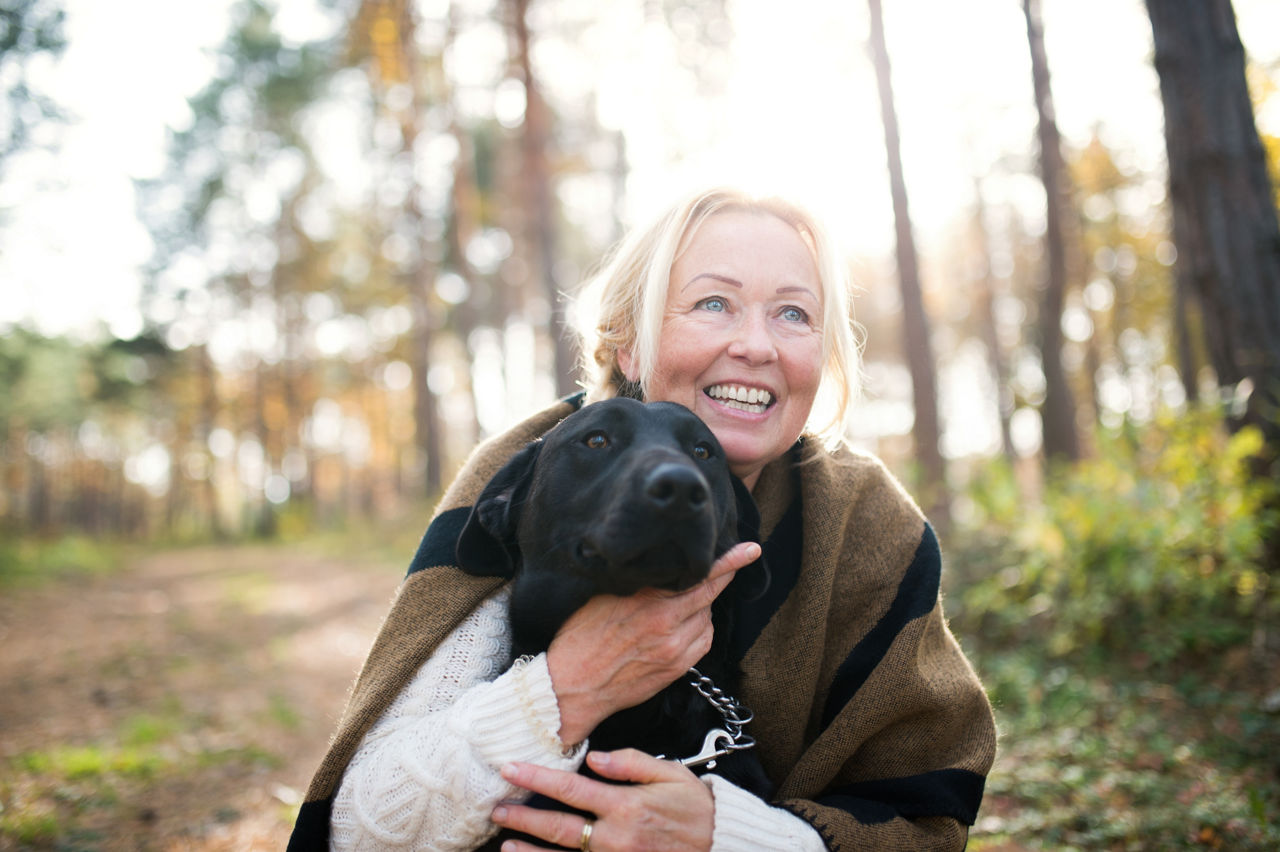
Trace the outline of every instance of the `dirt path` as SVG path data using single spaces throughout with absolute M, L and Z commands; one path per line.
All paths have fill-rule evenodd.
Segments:
M 110 577 L 66 579 L 32 590 L 6 591 L 0 598 L 0 849 L 151 850 L 283 850 L 303 790 L 321 755 L 352 680 L 400 578 L 399 570 L 312 557 L 281 548 L 186 549 L 148 556 Z

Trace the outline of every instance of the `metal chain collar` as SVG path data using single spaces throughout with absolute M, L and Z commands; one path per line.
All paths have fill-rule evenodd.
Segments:
M 709 678 L 695 668 L 690 668 L 688 673 L 690 677 L 689 683 L 721 716 L 724 722 L 723 727 L 709 729 L 699 753 L 677 761 L 683 765 L 691 768 L 705 765 L 709 769 L 714 769 L 717 760 L 736 751 L 752 748 L 756 744 L 754 738 L 744 733 L 743 727 L 753 719 L 753 712 L 722 690 Z

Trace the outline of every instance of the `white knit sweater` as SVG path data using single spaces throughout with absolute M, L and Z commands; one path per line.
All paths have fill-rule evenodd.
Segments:
M 337 852 L 389 852 L 393 850 L 472 850 L 497 832 L 488 815 L 499 801 L 521 799 L 523 791 L 503 781 L 498 770 L 507 763 L 521 761 L 573 771 L 581 764 L 588 743 L 566 751 L 558 739 L 559 713 L 544 654 L 499 673 L 511 650 L 506 617 L 508 591 L 504 588 L 477 608 L 435 651 L 409 684 L 369 730 L 347 768 L 335 798 L 331 821 L 331 849 Z M 808 823 L 781 809 L 775 808 L 715 775 L 703 776 L 713 793 L 716 807 L 712 852 L 748 852 L 752 850 L 824 851 L 822 839 Z

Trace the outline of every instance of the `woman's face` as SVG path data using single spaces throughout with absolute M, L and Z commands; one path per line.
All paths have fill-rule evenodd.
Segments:
M 762 467 L 785 452 L 799 438 L 810 413 L 822 373 L 823 292 L 817 269 L 807 246 L 793 228 L 770 214 L 725 210 L 706 219 L 671 270 L 656 367 L 646 389 L 647 400 L 680 402 L 701 417 L 722 444 L 733 472 L 752 488 Z M 624 372 L 632 379 L 630 352 L 622 352 L 619 360 Z

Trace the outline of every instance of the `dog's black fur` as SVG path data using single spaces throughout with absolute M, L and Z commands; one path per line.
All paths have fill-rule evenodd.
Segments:
M 487 484 L 474 506 L 456 547 L 459 567 L 471 574 L 513 578 L 510 612 L 514 656 L 544 652 L 566 618 L 597 594 L 629 595 L 649 586 L 682 591 L 705 579 L 713 561 L 739 541 L 739 503 L 754 514 L 754 503 L 742 483 L 730 474 L 720 443 L 689 409 L 674 403 L 644 403 L 621 398 L 586 405 L 512 458 Z M 646 702 L 610 716 L 590 735 L 593 750 L 629 747 L 674 758 L 697 754 L 709 729 L 724 726 L 721 715 L 682 678 Z M 727 653 L 735 600 L 765 591 L 746 588 L 742 571 L 712 606 L 713 647 L 696 666 L 726 692 L 735 695 L 740 672 Z M 773 788 L 752 749 L 720 758 L 714 771 L 766 799 Z M 759 517 L 751 517 L 744 525 L 753 529 Z

